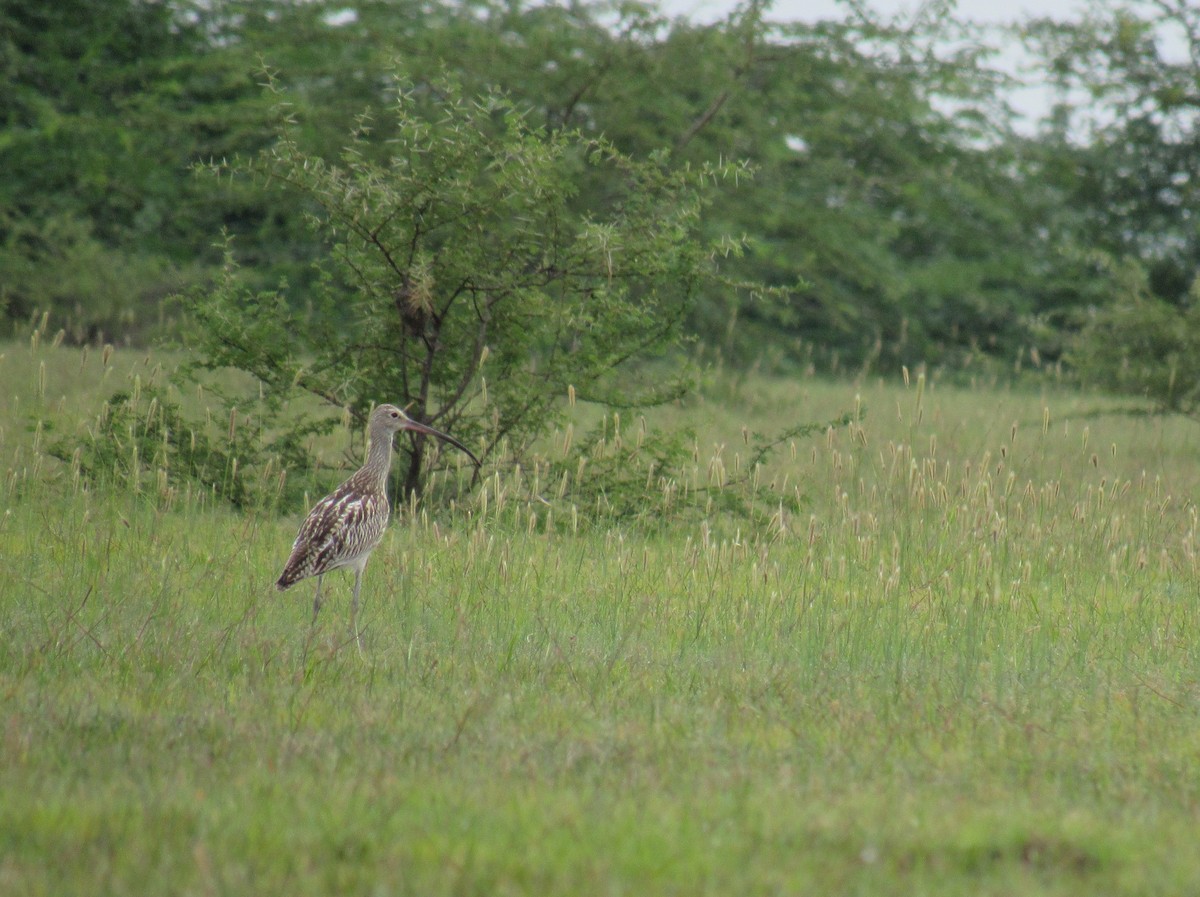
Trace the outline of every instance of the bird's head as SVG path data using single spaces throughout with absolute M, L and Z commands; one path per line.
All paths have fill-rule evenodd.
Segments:
M 472 452 L 462 443 L 453 437 L 433 427 L 413 420 L 400 408 L 391 404 L 383 404 L 376 407 L 372 413 L 369 426 L 372 431 L 381 430 L 389 435 L 398 431 L 405 430 L 435 437 L 454 446 L 469 456 L 476 466 L 480 467 L 480 462 Z

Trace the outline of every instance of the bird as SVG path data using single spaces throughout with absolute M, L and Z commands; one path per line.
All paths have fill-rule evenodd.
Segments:
M 369 447 L 365 464 L 335 490 L 315 504 L 301 525 L 288 559 L 275 585 L 280 592 L 313 575 L 317 578 L 312 621 L 314 626 L 322 604 L 321 591 L 323 575 L 335 569 L 350 568 L 355 574 L 351 612 L 351 622 L 356 645 L 362 650 L 357 621 L 362 575 L 370 555 L 380 542 L 390 517 L 387 486 L 391 465 L 394 434 L 402 430 L 436 437 L 467 453 L 478 469 L 480 463 L 474 454 L 458 440 L 430 426 L 413 420 L 394 404 L 381 404 L 374 408 L 369 419 Z

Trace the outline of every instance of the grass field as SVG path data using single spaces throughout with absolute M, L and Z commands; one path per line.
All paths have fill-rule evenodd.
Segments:
M 597 522 L 549 532 L 491 479 L 456 510 L 398 520 L 373 557 L 364 582 L 364 659 L 347 634 L 350 575 L 333 575 L 321 620 L 310 630 L 308 582 L 281 596 L 272 588 L 304 508 L 234 513 L 213 504 L 89 490 L 43 452 L 47 433 L 81 432 L 103 395 L 153 371 L 154 358 L 15 344 L 0 347 L 0 894 L 46 894 L 784 894 L 1200 894 L 1200 635 L 1197 428 L 1185 420 L 1086 414 L 1105 402 L 1055 389 L 954 388 L 891 376 L 858 383 L 719 378 L 703 397 L 665 415 L 672 425 L 687 419 L 700 431 L 696 478 L 736 467 L 742 429 L 829 418 L 862 402 L 864 421 L 799 442 L 762 475 L 801 498 L 801 513 L 782 512 L 767 526 L 671 518 L 665 502 L 654 528 Z

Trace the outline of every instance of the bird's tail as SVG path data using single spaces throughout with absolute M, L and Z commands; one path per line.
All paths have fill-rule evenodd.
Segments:
M 287 560 L 275 584 L 277 590 L 284 591 L 306 577 L 310 572 L 305 561 L 305 554 L 298 540 Z

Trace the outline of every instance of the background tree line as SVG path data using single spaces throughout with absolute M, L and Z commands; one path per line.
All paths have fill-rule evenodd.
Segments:
M 768 22 L 765 4 L 750 2 L 713 25 L 668 18 L 653 3 L 368 2 L 65 0 L 54 4 L 4 3 L 0 10 L 0 93 L 4 117 L 0 154 L 0 303 L 10 328 L 47 308 L 72 340 L 144 340 L 172 321 L 163 297 L 217 280 L 225 260 L 224 232 L 251 288 L 280 288 L 287 302 L 303 307 L 315 287 L 314 261 L 327 249 L 304 223 L 312 199 L 276 190 L 263 181 L 221 182 L 193 171 L 197 162 L 252 156 L 276 140 L 261 73 L 266 65 L 288 97 L 297 145 L 314 157 L 335 158 L 364 110 L 384 107 L 399 70 L 416 85 L 452 72 L 467 97 L 497 88 L 531 128 L 603 139 L 631 158 L 659 157 L 681 170 L 720 160 L 746 160 L 755 177 L 714 194 L 699 226 L 707 239 L 744 235 L 743 251 L 722 263 L 729 276 L 778 289 L 738 293 L 715 281 L 698 287 L 685 324 L 703 347 L 737 363 L 861 365 L 1027 358 L 1046 364 L 1064 358 L 1095 382 L 1155 394 L 1168 406 L 1189 411 L 1200 375 L 1197 328 L 1191 317 L 1200 247 L 1196 215 L 1200 170 L 1200 10 L 1183 0 L 1095 4 L 1086 17 L 1066 22 L 1030 21 L 1010 34 L 982 33 L 955 19 L 953 2 L 927 4 L 912 22 L 883 22 L 852 2 L 843 19 L 812 24 Z M 1032 135 L 1018 128 L 993 58 L 1001 40 L 1020 40 L 1061 85 L 1060 104 Z M 621 172 L 587 167 L 578 170 L 569 204 L 581 218 L 611 202 Z M 363 152 L 387 152 L 389 122 L 379 117 Z M 1172 35 L 1184 56 L 1164 55 L 1163 34 Z

